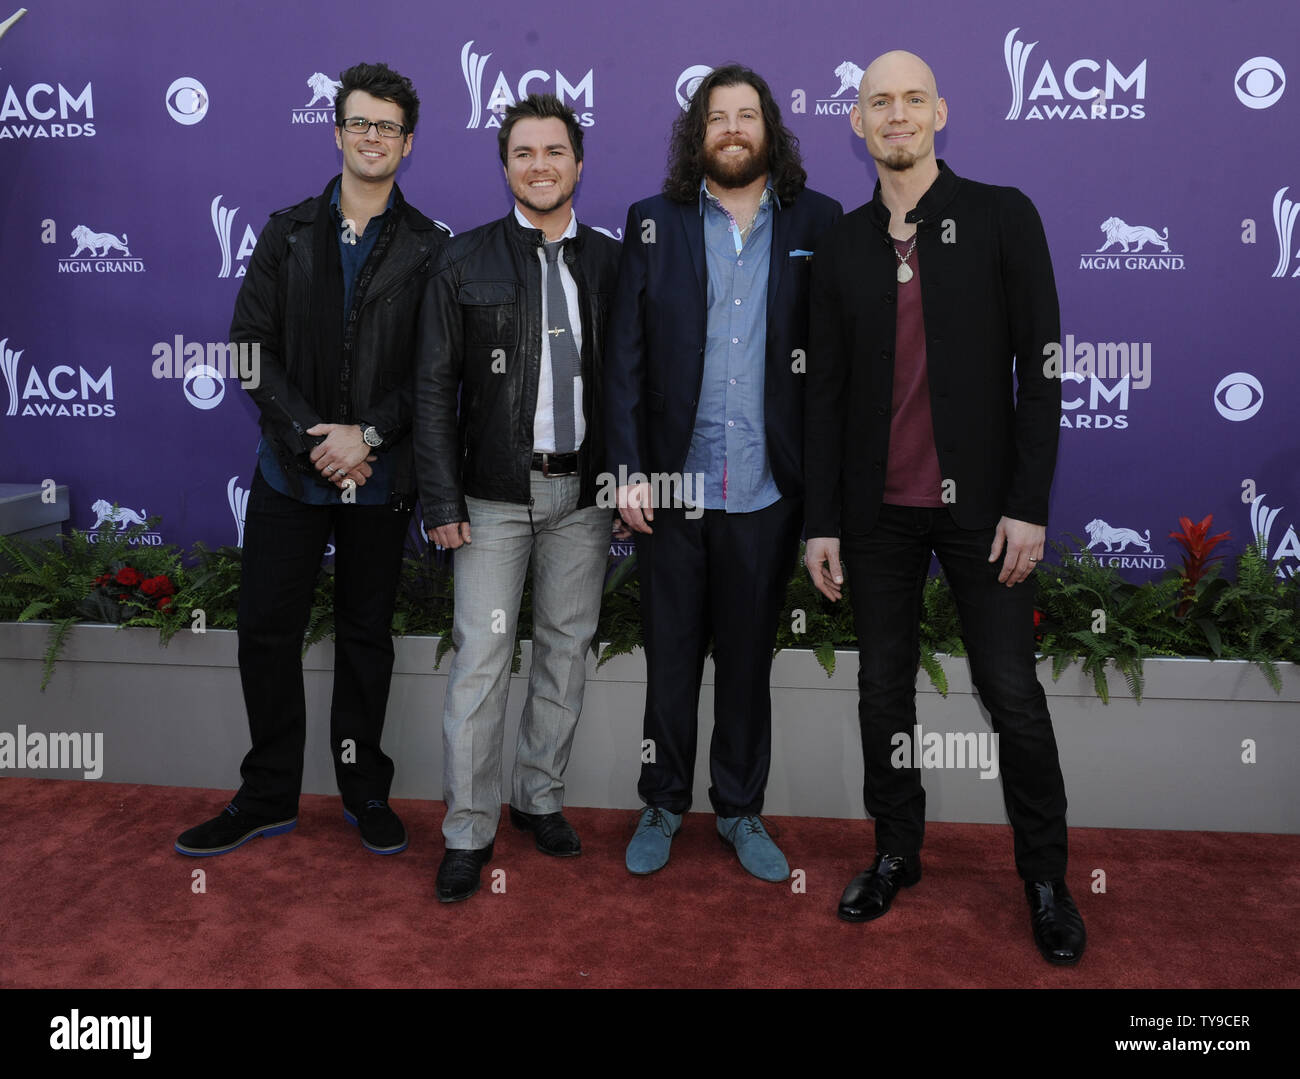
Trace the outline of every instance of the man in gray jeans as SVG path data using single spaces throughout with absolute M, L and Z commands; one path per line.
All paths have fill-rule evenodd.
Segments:
M 564 772 L 582 704 L 587 650 L 596 630 L 613 520 L 612 505 L 596 507 L 598 475 L 604 455 L 601 400 L 603 339 L 619 256 L 619 243 L 577 222 L 571 202 L 583 167 L 582 131 L 573 112 L 552 95 L 531 95 L 506 111 L 499 133 L 499 154 L 516 204 L 505 217 L 451 240 L 428 288 L 422 319 L 416 390 L 415 452 L 424 523 L 431 541 L 454 551 L 454 649 L 444 709 L 445 853 L 437 874 L 437 895 L 441 902 L 465 900 L 479 888 L 481 867 L 491 860 L 501 806 L 501 757 L 511 660 L 521 597 L 530 558 L 533 564 L 533 660 L 511 787 L 510 816 L 516 827 L 533 833 L 538 850 L 558 858 L 581 854 L 580 838 L 561 814 Z

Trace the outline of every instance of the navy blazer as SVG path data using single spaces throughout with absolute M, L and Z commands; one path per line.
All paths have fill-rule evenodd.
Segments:
M 629 209 L 606 349 L 606 438 L 610 471 L 619 483 L 622 476 L 682 473 L 691 442 L 704 371 L 708 283 L 703 221 L 697 201 L 679 203 L 660 195 L 638 202 Z M 818 238 L 843 216 L 839 202 L 806 188 L 796 198 L 774 210 L 767 298 L 764 399 L 767 454 L 774 479 L 783 497 L 800 497 L 803 490 L 803 387 L 808 345 L 811 260 Z

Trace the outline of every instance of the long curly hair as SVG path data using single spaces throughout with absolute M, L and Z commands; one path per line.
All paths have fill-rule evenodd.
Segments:
M 755 89 L 760 99 L 768 148 L 768 175 L 775 193 L 783 203 L 790 203 L 806 185 L 807 175 L 802 165 L 798 139 L 782 122 L 780 111 L 766 81 L 753 70 L 737 64 L 729 64 L 714 70 L 700 82 L 687 107 L 675 120 L 671 136 L 667 174 L 663 186 L 663 193 L 675 201 L 688 203 L 697 199 L 701 179 L 705 173 L 704 144 L 708 104 L 712 88 L 747 84 Z

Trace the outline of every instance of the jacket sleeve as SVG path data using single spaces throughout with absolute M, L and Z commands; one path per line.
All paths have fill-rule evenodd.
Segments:
M 823 236 L 813 257 L 810 293 L 810 331 L 804 399 L 805 538 L 840 536 L 845 415 L 847 405 L 849 357 L 833 251 L 828 236 Z
M 645 437 L 644 402 L 644 379 L 646 364 L 645 304 L 648 269 L 648 247 L 636 205 L 629 209 L 622 246 L 609 329 L 606 342 L 604 368 L 605 398 L 605 437 L 609 470 L 616 477 L 641 472 Z
M 1060 363 L 1053 370 L 1045 368 L 1050 345 L 1059 348 L 1061 340 L 1059 306 L 1049 250 L 1040 217 L 1029 198 L 1017 190 L 1008 189 L 1002 207 L 1000 226 L 1003 285 L 1007 299 L 1011 337 L 1016 357 L 1017 396 L 1015 418 L 1013 470 L 1002 513 L 1008 518 L 1046 525 L 1050 492 L 1057 455 L 1061 409 Z
M 259 361 L 254 378 L 244 382 L 244 387 L 259 408 L 263 424 L 272 426 L 281 440 L 295 455 L 308 452 L 316 442 L 304 432 L 323 421 L 290 380 L 281 358 L 284 321 L 284 286 L 281 279 L 281 263 L 288 255 L 287 225 L 280 218 L 271 217 L 254 248 L 246 275 L 237 297 L 230 332 L 231 343 L 247 342 L 258 346 Z
M 458 406 L 464 359 L 462 314 L 458 303 L 455 266 L 445 258 L 425 285 L 417 338 L 413 433 L 413 447 L 424 525 L 428 529 L 470 520 L 463 492 L 458 417 Z

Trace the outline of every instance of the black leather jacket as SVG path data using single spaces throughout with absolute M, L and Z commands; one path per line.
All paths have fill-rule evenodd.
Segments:
M 399 216 L 392 240 L 367 289 L 351 339 L 348 417 L 323 417 L 310 397 L 313 336 L 308 327 L 313 261 L 312 229 L 323 195 L 273 213 L 258 239 L 236 303 L 230 334 L 231 342 L 258 342 L 260 355 L 258 387 L 245 387 L 260 409 L 260 428 L 290 477 L 313 471 L 306 456 L 320 440 L 304 432 L 321 422 L 354 422 L 374 425 L 385 440 L 378 451 L 396 455 L 391 488 L 394 499 L 409 495 L 415 490 L 410 436 L 418 318 L 428 280 L 449 234 L 406 202 L 396 187 L 391 211 Z
M 428 286 L 422 308 L 416 389 L 415 454 L 424 525 L 429 529 L 470 519 L 464 496 L 521 504 L 530 500 L 530 471 L 541 352 L 541 270 L 538 248 L 545 242 L 542 231 L 521 227 L 512 211 L 506 217 L 451 239 Z M 620 248 L 619 242 L 580 224 L 577 236 L 565 245 L 564 259 L 577 285 L 581 312 L 583 401 L 587 430 L 578 456 L 582 488 L 580 506 L 595 505 L 598 473 L 604 466 L 602 367 L 607 318 L 612 299 Z

